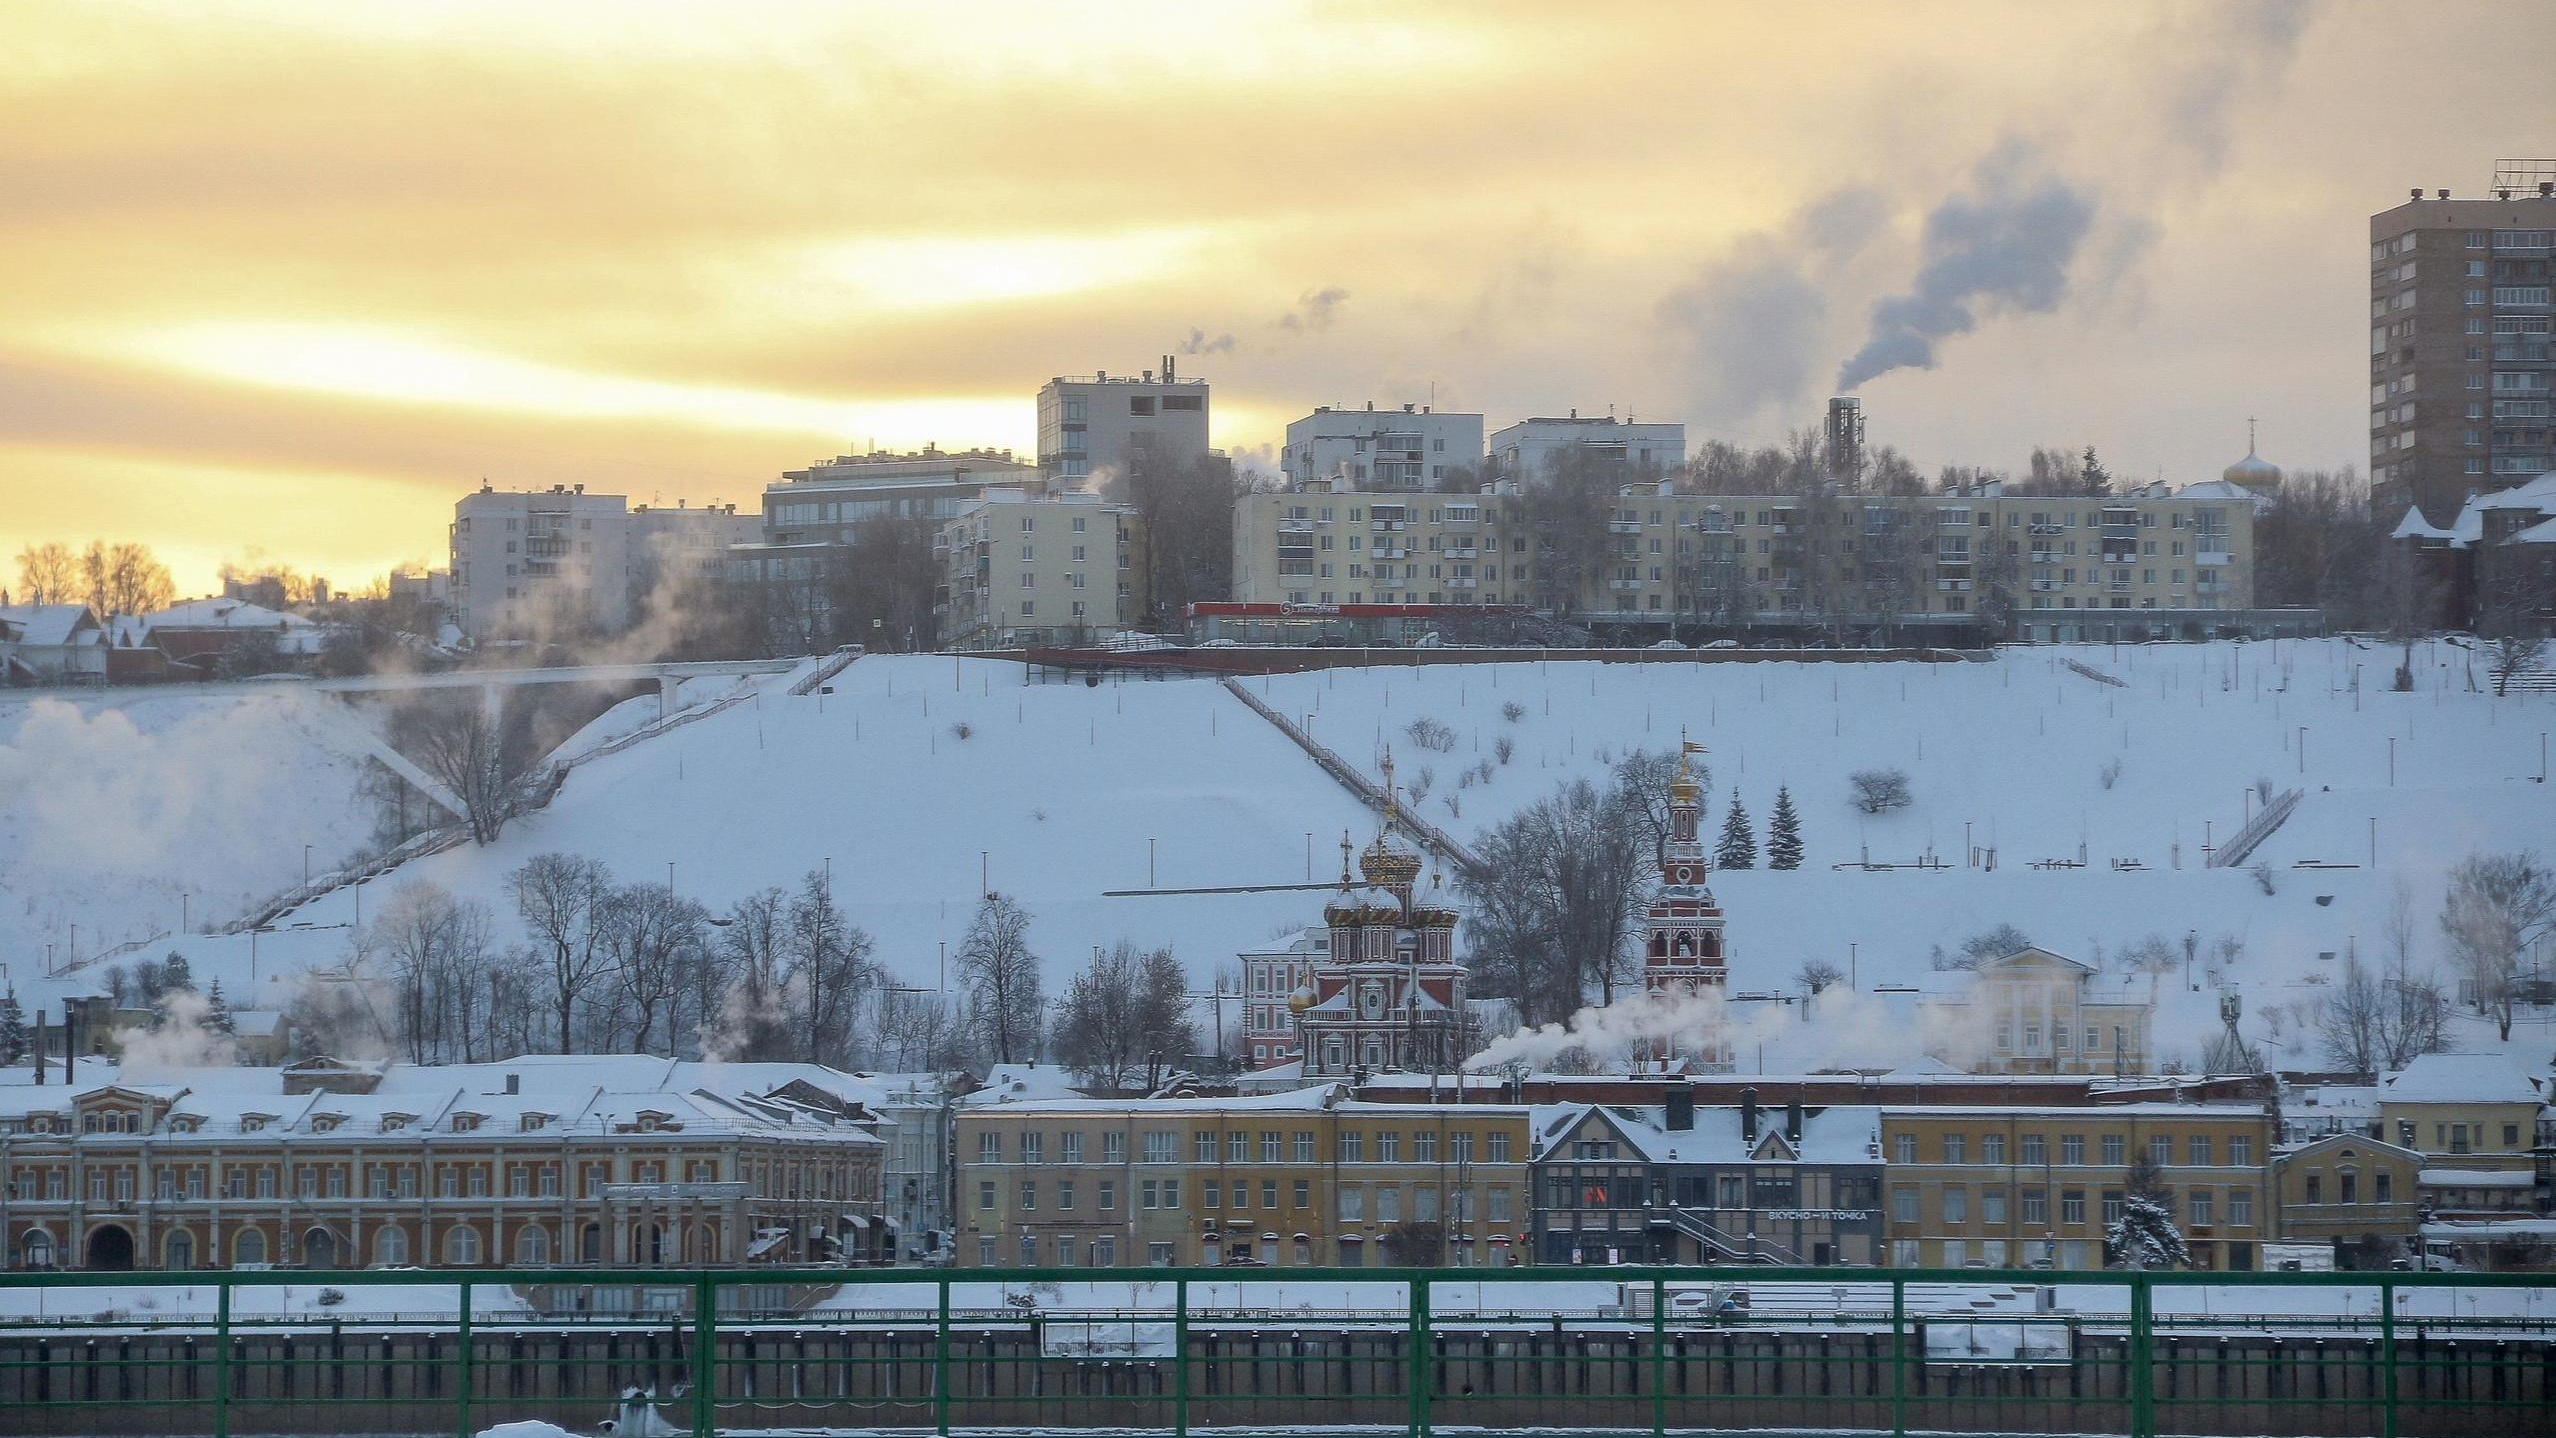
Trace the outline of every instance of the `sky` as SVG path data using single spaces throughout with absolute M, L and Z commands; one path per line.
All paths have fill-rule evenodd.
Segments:
M 2204 479 L 2241 454 L 2254 415 L 2266 456 L 2297 469 L 2362 463 L 2366 218 L 2415 186 L 2481 192 L 2497 157 L 2554 150 L 2542 57 L 2556 48 L 2556 9 L 2496 3 L 1884 4 L 1242 0 L 1082 4 L 445 0 L 429 5 L 141 0 L 0 10 L 0 539 L 0 567 L 28 542 L 142 539 L 197 593 L 225 560 L 284 562 L 351 584 L 442 553 L 453 501 L 466 489 L 578 483 L 645 502 L 758 502 L 779 471 L 868 446 L 1034 446 L 1034 390 L 1050 375 L 1179 365 L 1214 384 L 1215 442 L 1250 461 L 1314 404 L 1432 402 L 1508 420 L 1569 409 L 1686 420 L 1691 441 L 1776 442 L 1851 383 L 1880 442 L 1919 463 L 2020 467 L 2035 444 L 2096 445 L 2117 475 Z

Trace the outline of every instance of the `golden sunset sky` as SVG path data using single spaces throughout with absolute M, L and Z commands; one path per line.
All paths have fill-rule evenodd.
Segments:
M 2496 156 L 2549 152 L 2556 7 L 2510 4 L 1467 3 L 711 4 L 497 0 L 29 4 L 0 17 L 0 568 L 28 541 L 126 537 L 154 544 L 195 593 L 223 559 L 263 554 L 357 584 L 406 559 L 440 561 L 452 502 L 466 488 L 577 482 L 647 501 L 756 501 L 778 471 L 863 445 L 1033 445 L 1033 391 L 1050 374 L 1149 369 L 1168 350 L 1215 385 L 1216 440 L 1248 459 L 1314 403 L 1429 401 L 1508 419 L 1572 408 L 1687 420 L 1692 440 L 1768 441 L 1814 419 L 1879 300 L 1950 285 L 1972 325 L 1945 329 L 1931 368 L 1898 368 L 1863 384 L 1873 437 L 1919 462 L 2018 466 L 2034 443 L 2095 443 L 2121 475 L 2205 478 L 2244 450 L 2245 416 L 2261 416 L 2265 454 L 2294 468 L 2363 462 L 2366 218 L 2416 185 L 2480 192 Z M 1966 281 L 1929 228 L 2032 204 L 2010 272 Z

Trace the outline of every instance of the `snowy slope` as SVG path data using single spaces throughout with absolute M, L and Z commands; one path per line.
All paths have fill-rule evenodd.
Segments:
M 2536 781 L 2556 705 L 2548 695 L 2496 698 L 2456 645 L 2418 645 L 2414 692 L 2386 693 L 2397 651 L 2336 641 L 2013 649 L 1991 663 L 1617 665 L 1562 663 L 1318 673 L 1253 682 L 1281 712 L 1311 717 L 1315 736 L 1371 770 L 1390 744 L 1403 782 L 1429 777 L 1428 815 L 1458 833 L 1481 830 L 1545 796 L 1566 776 L 1603 780 L 1608 763 L 1637 748 L 1673 749 L 1681 730 L 1712 750 L 1707 836 L 1716 835 L 1735 787 L 1762 837 L 1778 784 L 1789 786 L 1802 816 L 1808 856 L 1801 872 L 1719 872 L 1713 885 L 1729 916 L 1734 991 L 1786 990 L 1807 958 L 1852 965 L 1863 986 L 1939 982 L 1928 952 L 2005 921 L 2050 947 L 2090 962 L 2153 935 L 2175 942 L 2197 929 L 2205 956 L 2185 990 L 2179 973 L 2159 983 L 2161 1057 L 2193 1058 L 2218 1023 L 2209 948 L 2222 935 L 2245 945 L 2226 982 L 2247 994 L 2248 1035 L 2309 1064 L 2318 1060 L 2296 1019 L 2351 952 L 2376 955 L 2398 882 L 2411 892 L 2417 964 L 2439 960 L 2437 914 L 2447 868 L 2475 848 L 2556 850 L 2556 794 Z M 2308 791 L 2298 811 L 2253 857 L 2275 871 L 2271 897 L 2246 872 L 2204 869 L 2201 843 L 2226 838 L 2246 821 L 2256 780 Z M 1850 1062 L 1905 1038 L 1876 1006 L 1864 1025 L 1842 1012 L 1795 1062 Z M 1867 818 L 1848 804 L 1848 773 L 1887 766 L 1909 773 L 1916 802 L 1897 814 Z M 1443 755 L 1416 747 L 1408 726 L 1425 716 L 1453 730 L 1456 747 Z M 1502 734 L 1514 743 L 1513 761 L 1465 788 L 1457 775 L 1491 757 Z M 1949 870 L 1834 868 L 1861 859 L 1905 863 L 1933 853 Z M 1996 854 L 1996 871 L 1962 868 L 1967 838 Z M 2123 681 L 2109 686 L 2066 667 L 2071 659 Z M 2034 869 L 2033 861 L 2079 858 L 2085 869 Z M 2378 868 L 2369 868 L 2371 819 L 2377 819 Z M 2301 860 L 2357 867 L 2297 870 Z
M 283 685 L 263 694 L 200 696 L 180 691 L 112 703 L 43 697 L 0 706 L 0 954 L 17 982 L 42 972 L 47 943 L 61 959 L 84 955 L 180 927 L 182 903 L 194 925 L 223 921 L 301 879 L 305 844 L 322 873 L 366 843 L 372 824 L 356 798 L 363 757 L 347 726 L 365 723 L 351 713 L 318 710 L 336 702 Z
M 1783 991 L 1809 957 L 1851 963 L 1860 986 L 1942 983 L 1927 955 L 2001 921 L 2090 962 L 2151 936 L 2201 941 L 2191 990 L 2178 972 L 2157 976 L 2162 1057 L 2192 1058 L 2217 1024 L 2215 983 L 2246 993 L 2248 1034 L 2294 1062 L 2320 1061 L 2299 1020 L 2349 953 L 2378 954 L 2398 882 L 2411 894 L 2416 963 L 2435 962 L 2443 871 L 2471 848 L 2556 848 L 2556 796 L 2538 782 L 2541 733 L 2556 726 L 2556 696 L 2493 698 L 2469 687 L 2465 650 L 2424 645 L 2413 694 L 2383 694 L 2394 652 L 2334 642 L 2013 650 L 1988 663 L 1615 665 L 1580 662 L 1333 671 L 1250 682 L 1352 762 L 1372 765 L 1391 740 L 1402 782 L 1430 781 L 1423 809 L 1457 835 L 1472 834 L 1637 747 L 1673 747 L 1681 728 L 1712 749 L 1711 829 L 1736 786 L 1762 829 L 1778 783 L 1791 785 L 1809 844 L 1803 871 L 1716 874 L 1732 937 L 1735 992 Z M 595 855 L 626 881 L 664 881 L 715 908 L 831 862 L 838 897 L 902 983 L 939 984 L 941 945 L 958 946 L 983 881 L 1024 901 L 1053 987 L 1101 943 L 1170 943 L 1201 983 L 1233 973 L 1232 956 L 1318 915 L 1318 892 L 1108 896 L 1149 882 L 1172 888 L 1300 882 L 1331 875 L 1342 830 L 1367 835 L 1373 819 L 1286 741 L 1211 681 L 1036 684 L 1012 663 L 878 656 L 845 670 L 830 696 L 789 697 L 785 680 L 762 681 L 753 700 L 578 768 L 549 809 L 517 823 L 496 846 L 439 853 L 364 887 L 368 911 L 408 877 L 427 878 L 487 903 L 511 929 L 505 874 L 553 848 Z M 280 1003 L 295 973 L 343 960 L 358 898 L 348 890 L 307 905 L 266 935 L 184 943 L 198 974 L 220 974 L 243 1006 Z M 1771 1034 L 1779 1064 L 1856 1063 L 1906 1045 L 1901 1008 L 1839 997 L 1815 1040 Z M 2243 871 L 2204 869 L 2199 847 L 2240 827 L 2257 778 L 2308 791 L 2295 817 L 2261 849 L 2275 893 Z M 1907 769 L 1916 795 L 1908 811 L 1868 820 L 1846 804 L 1846 773 L 1875 765 Z M 1416 748 L 1405 730 L 1424 716 L 1454 731 L 1451 753 Z M 1907 861 L 1932 851 L 1946 870 L 1835 868 L 1846 860 Z M 111 896 L 94 889 L 47 901 L 105 913 Z M 2208 956 L 2223 935 L 2244 949 L 2224 976 Z M 1963 868 L 1964 825 L 1997 868 Z M 2122 679 L 2109 686 L 2067 668 L 2068 658 Z M 615 710 L 595 731 L 621 733 L 638 715 Z M 2082 850 L 2085 869 L 2034 869 Z M 1492 776 L 1464 785 L 1458 773 L 1488 760 Z M 2515 1035 L 2543 1057 L 2544 1027 Z M 1516 746 L 1507 766 L 1491 757 L 1503 734 Z M 2376 818 L 2379 867 L 2366 867 Z

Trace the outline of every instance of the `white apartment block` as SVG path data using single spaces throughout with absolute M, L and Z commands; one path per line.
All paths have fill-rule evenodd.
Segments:
M 1246 495 L 1236 504 L 1235 601 L 1318 606 L 1388 604 L 1531 606 L 1611 622 L 1737 625 L 1805 624 L 1838 614 L 1967 624 L 1993 588 L 2023 638 L 2080 638 L 2075 611 L 2229 612 L 2250 608 L 2254 502 L 2244 492 L 2214 481 L 2177 494 L 2161 484 L 2099 499 L 1962 494 L 1899 498 L 1678 494 L 1659 484 L 1625 485 L 1608 522 L 1602 554 L 1572 594 L 1556 593 L 1554 546 L 1529 524 L 1514 484 L 1467 496 L 1343 491 L 1319 483 L 1286 492 Z
M 624 580 L 630 560 L 625 496 L 586 493 L 582 484 L 529 492 L 499 491 L 485 485 L 459 500 L 449 538 L 455 625 L 473 639 L 593 630 L 613 633 L 631 622 L 630 597 Z
M 1171 466 L 1191 464 L 1209 454 L 1210 388 L 1205 380 L 1177 378 L 1174 356 L 1165 355 L 1159 377 L 1151 369 L 1135 376 L 1102 372 L 1086 377 L 1054 377 L 1037 395 L 1039 469 L 1062 485 L 1080 487 L 1094 475 L 1105 481 L 1148 457 Z
M 1405 405 L 1380 411 L 1371 402 L 1362 409 L 1319 408 L 1288 426 L 1281 467 L 1290 485 L 1325 479 L 1348 489 L 1372 491 L 1435 491 L 1450 481 L 1470 490 L 1483 481 L 1483 417 L 1479 414 L 1439 413 L 1429 406 Z
M 927 444 L 921 451 L 848 455 L 801 470 L 785 472 L 781 480 L 765 487 L 765 539 L 782 546 L 816 543 L 848 544 L 862 521 L 878 518 L 948 519 L 992 488 L 1037 490 L 1042 482 L 1038 466 L 1014 458 L 1010 450 L 974 449 L 948 452 Z
M 1098 494 L 1078 489 L 1041 497 L 1017 490 L 994 490 L 966 506 L 940 529 L 935 547 L 948 567 L 939 596 L 943 645 L 956 649 L 1098 642 L 1126 629 L 1144 609 L 1143 578 L 1135 562 L 1143 523 L 1134 508 L 1105 502 Z
M 642 617 L 650 598 L 663 585 L 716 582 L 723 576 L 727 546 L 759 537 L 761 518 L 726 505 L 629 508 L 623 495 L 588 494 L 582 486 L 556 486 L 540 492 L 499 491 L 487 485 L 459 501 L 450 534 L 449 592 L 455 626 L 472 639 L 621 631 Z
M 1575 409 L 1563 418 L 1529 418 L 1503 428 L 1489 436 L 1489 456 L 1499 477 L 1532 484 L 1548 478 L 1564 455 L 1574 452 L 1620 464 L 1627 479 L 1665 476 L 1686 461 L 1683 423 L 1635 422 L 1612 417 L 1580 417 Z

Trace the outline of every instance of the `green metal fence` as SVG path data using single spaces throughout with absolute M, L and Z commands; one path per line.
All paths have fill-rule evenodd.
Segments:
M 539 1418 L 582 1433 L 613 1419 L 619 1435 L 851 1432 L 943 1435 L 1057 1429 L 1116 1434 L 1493 1431 L 1598 1434 L 1737 1432 L 2296 1434 L 2471 1438 L 2556 1432 L 2556 1279 L 2548 1275 L 1917 1272 L 1830 1268 L 1202 1269 L 1133 1270 L 565 1270 L 0 1274 L 0 1434 L 472 1435 L 501 1422 Z

